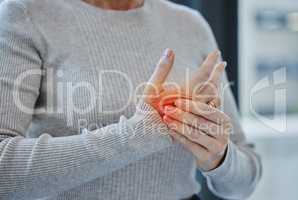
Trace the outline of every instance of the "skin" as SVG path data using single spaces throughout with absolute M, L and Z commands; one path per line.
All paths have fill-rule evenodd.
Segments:
M 86 2 L 90 4 L 104 9 L 117 10 L 128 10 L 137 8 L 143 5 L 144 4 L 144 0 L 83 0 Z
M 164 121 L 172 131 L 170 133 L 174 140 L 182 144 L 187 149 L 194 154 L 197 159 L 198 167 L 205 171 L 209 171 L 216 168 L 221 164 L 225 157 L 225 153 L 229 142 L 229 137 L 232 127 L 229 117 L 216 108 L 220 106 L 220 99 L 218 96 L 218 90 L 221 76 L 227 63 L 222 62 L 218 62 L 220 55 L 219 51 L 215 51 L 208 56 L 201 66 L 193 75 L 190 79 L 180 86 L 167 84 L 166 79 L 174 63 L 175 55 L 172 50 L 167 50 L 157 65 L 155 70 L 144 91 L 144 95 L 143 100 L 155 108 L 160 114 Z M 128 10 L 138 8 L 144 4 L 144 0 L 84 0 L 85 2 L 104 9 L 121 10 Z
M 219 167 L 224 159 L 229 141 L 229 137 L 232 127 L 230 118 L 218 109 L 207 104 L 216 98 L 219 106 L 218 90 L 222 74 L 223 75 L 226 64 L 225 62 L 218 62 L 220 55 L 218 51 L 212 52 L 198 69 L 193 74 L 190 80 L 186 82 L 178 88 L 171 88 L 165 87 L 166 83 L 166 79 L 172 68 L 176 54 L 171 50 L 167 50 L 158 63 L 155 70 L 144 91 L 144 101 L 154 107 L 161 115 L 164 121 L 172 131 L 170 133 L 175 142 L 180 143 L 196 157 L 198 167 L 205 171 L 209 171 Z

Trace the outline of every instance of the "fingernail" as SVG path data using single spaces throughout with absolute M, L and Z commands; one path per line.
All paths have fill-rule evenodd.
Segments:
M 223 63 L 225 69 L 227 65 L 227 62 L 225 61 Z
M 216 50 L 215 53 L 216 56 L 220 56 L 221 55 L 221 51 L 220 50 Z
M 170 59 L 173 54 L 173 51 L 172 50 L 167 48 L 164 53 L 163 58 L 168 59 Z

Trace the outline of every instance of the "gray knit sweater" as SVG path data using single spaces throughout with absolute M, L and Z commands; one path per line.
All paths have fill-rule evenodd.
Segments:
M 166 134 L 169 131 L 153 108 L 140 102 L 136 112 L 136 102 L 133 97 L 142 92 L 140 85 L 148 80 L 163 50 L 168 47 L 174 49 L 178 58 L 168 81 L 183 82 L 186 72 L 198 67 L 207 53 L 216 48 L 216 44 L 209 26 L 196 11 L 161 0 L 146 0 L 143 7 L 128 11 L 109 11 L 94 7 L 80 0 L 4 0 L 0 7 L 0 199 L 76 199 L 131 200 L 135 199 L 150 200 L 171 200 L 189 197 L 201 189 L 195 178 L 196 167 L 194 157 L 179 145 L 174 145 Z M 225 160 L 219 168 L 209 172 L 204 172 L 210 189 L 218 196 L 231 199 L 245 199 L 254 189 L 260 177 L 262 164 L 247 143 L 238 121 L 237 112 L 229 87 L 224 93 L 224 110 L 233 120 L 234 130 Z

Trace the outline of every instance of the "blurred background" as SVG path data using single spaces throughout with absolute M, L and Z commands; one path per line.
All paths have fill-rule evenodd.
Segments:
M 223 54 L 224 59 L 229 62 L 228 73 L 229 79 L 233 83 L 232 88 L 238 104 L 245 131 L 249 140 L 255 144 L 257 152 L 261 155 L 264 167 L 262 179 L 255 193 L 251 196 L 250 200 L 262 200 L 266 199 L 277 200 L 283 199 L 288 200 L 298 200 L 298 189 L 297 185 L 298 177 L 298 0 L 173 0 L 174 2 L 186 5 L 200 11 L 211 25 Z M 217 199 L 209 194 L 201 194 L 208 199 Z

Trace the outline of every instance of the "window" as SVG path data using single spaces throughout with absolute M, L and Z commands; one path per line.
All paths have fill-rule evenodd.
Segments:
M 258 127 L 256 132 L 252 133 L 252 137 L 262 135 L 264 131 L 269 134 L 276 133 L 298 134 L 298 129 L 295 124 L 298 120 L 298 95 L 296 91 L 298 86 L 298 10 L 297 1 L 293 0 L 278 0 L 273 2 L 269 0 L 238 0 L 223 0 L 219 1 L 205 0 L 173 0 L 174 2 L 183 4 L 199 10 L 210 23 L 223 54 L 224 59 L 228 61 L 229 65 L 227 69 L 229 80 L 233 83 L 232 89 L 238 103 L 244 122 L 245 128 L 250 129 L 251 126 Z
M 239 0 L 239 33 L 240 40 L 239 44 L 240 48 L 239 76 L 240 80 L 239 85 L 241 110 L 244 117 L 248 118 L 254 121 L 262 122 L 264 126 L 280 133 L 286 133 L 288 134 L 298 132 L 295 122 L 298 122 L 298 97 L 297 93 L 298 79 L 298 5 L 298 1 L 288 0 L 279 0 L 275 1 L 265 0 L 260 1 L 256 0 Z

